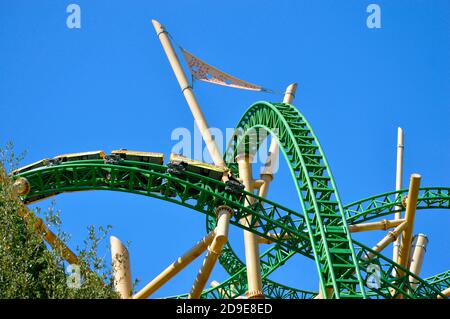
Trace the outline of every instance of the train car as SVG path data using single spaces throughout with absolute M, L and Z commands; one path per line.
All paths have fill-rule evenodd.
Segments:
M 217 166 L 190 159 L 184 156 L 175 153 L 171 153 L 170 158 L 170 163 L 175 164 L 180 164 L 184 163 L 185 169 L 188 171 L 205 176 L 209 177 L 216 180 L 221 180 L 225 171 L 225 169 Z
M 158 165 L 162 165 L 164 161 L 164 154 L 151 152 L 134 151 L 123 149 L 119 150 L 115 150 L 111 152 L 111 154 L 120 156 L 121 159 L 139 162 L 156 164 Z
M 89 160 L 104 159 L 106 155 L 104 151 L 99 150 L 99 151 L 84 152 L 78 153 L 74 153 L 59 155 L 53 158 L 61 163 L 66 162 L 83 160 Z
M 10 174 L 15 175 L 29 171 L 37 168 L 47 166 L 49 162 L 49 159 L 44 159 L 37 161 L 15 170 Z

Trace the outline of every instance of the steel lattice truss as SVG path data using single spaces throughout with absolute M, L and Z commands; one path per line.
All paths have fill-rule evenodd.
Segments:
M 383 255 L 352 239 L 347 224 L 356 224 L 375 219 L 403 210 L 402 201 L 409 190 L 385 193 L 342 206 L 331 172 L 320 145 L 309 124 L 298 110 L 292 105 L 280 103 L 257 102 L 246 111 L 236 127 L 242 134 L 237 134 L 230 143 L 225 159 L 231 169 L 238 176 L 234 160 L 240 149 L 256 153 L 259 143 L 253 148 L 248 143 L 247 133 L 259 129 L 273 134 L 278 141 L 290 169 L 300 204 L 295 211 L 272 201 L 244 191 L 230 191 L 225 183 L 193 172 L 185 171 L 180 174 L 170 174 L 167 166 L 128 160 L 113 161 L 107 163 L 103 160 L 79 160 L 54 164 L 28 170 L 13 176 L 26 178 L 30 185 L 30 191 L 22 200 L 27 204 L 65 192 L 93 190 L 105 190 L 125 192 L 156 198 L 206 214 L 207 233 L 214 228 L 216 224 L 215 207 L 226 204 L 235 211 L 230 222 L 234 226 L 250 231 L 264 238 L 270 239 L 274 244 L 260 256 L 264 293 L 267 298 L 311 299 L 318 293 L 285 286 L 269 279 L 269 275 L 297 253 L 315 261 L 322 289 L 332 288 L 332 298 L 395 298 L 398 293 L 405 298 L 426 298 L 447 297 L 440 292 L 450 286 L 449 271 L 424 280 L 418 277 Z M 231 276 L 219 285 L 203 291 L 202 298 L 236 298 L 247 291 L 246 266 L 237 256 L 228 243 L 223 250 L 219 261 Z M 417 209 L 450 208 L 450 187 L 427 187 L 420 189 Z M 365 284 L 372 274 L 373 264 L 380 270 L 380 285 L 375 289 Z M 266 135 L 258 133 L 257 140 L 261 142 Z M 248 227 L 241 224 L 240 219 L 248 220 Z M 188 295 L 178 295 L 171 298 L 184 298 Z M 368 254 L 373 254 L 374 258 L 367 260 Z M 416 286 L 411 285 L 411 278 L 415 280 Z

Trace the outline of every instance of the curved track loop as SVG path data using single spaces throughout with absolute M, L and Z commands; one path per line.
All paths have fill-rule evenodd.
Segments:
M 257 102 L 246 111 L 237 126 L 237 130 L 244 133 L 236 135 L 227 154 L 227 162 L 231 162 L 240 152 L 256 154 L 260 143 L 250 143 L 252 136 L 260 136 L 259 128 L 271 133 L 273 137 L 277 139 L 285 158 L 289 164 L 289 168 L 293 178 L 305 219 L 322 290 L 332 289 L 331 298 L 354 297 L 366 297 L 365 289 L 342 207 L 332 175 L 320 145 L 309 124 L 296 108 L 287 104 L 273 104 L 265 102 Z M 258 142 L 258 137 L 252 141 Z
M 176 177 L 166 173 L 167 166 L 129 161 L 122 161 L 112 164 L 106 164 L 101 160 L 87 160 L 68 162 L 53 166 L 37 168 L 17 175 L 27 178 L 31 186 L 30 192 L 23 200 L 28 204 L 64 192 L 92 190 L 110 190 L 128 192 L 153 197 L 188 207 L 214 217 L 214 207 L 224 204 L 233 208 L 235 212 L 231 222 L 235 226 L 246 229 L 266 238 L 269 232 L 278 234 L 278 238 L 269 238 L 276 244 L 262 255 L 262 269 L 264 278 L 265 294 L 270 298 L 312 298 L 315 293 L 291 288 L 270 281 L 267 276 L 294 254 L 299 253 L 315 260 L 318 266 L 324 266 L 324 271 L 320 271 L 326 287 L 340 288 L 334 298 L 351 297 L 365 297 L 364 290 L 368 289 L 367 297 L 390 298 L 389 288 L 393 288 L 407 298 L 434 298 L 440 293 L 439 285 L 418 278 L 405 269 L 405 277 L 397 278 L 391 276 L 392 269 L 401 267 L 378 253 L 369 264 L 363 257 L 372 250 L 357 242 L 350 241 L 345 217 L 349 216 L 349 222 L 359 222 L 392 213 L 405 191 L 388 193 L 352 204 L 344 209 L 336 198 L 335 187 L 319 145 L 309 126 L 293 106 L 261 102 L 253 105 L 245 114 L 240 123 L 242 128 L 261 127 L 270 131 L 269 127 L 281 127 L 279 138 L 284 155 L 288 158 L 302 203 L 305 216 L 275 203 L 246 192 L 237 194 L 227 192 L 223 183 L 206 177 L 188 172 Z M 218 287 L 204 291 L 203 298 L 236 297 L 245 292 L 245 268 L 228 245 L 221 258 L 221 262 L 232 276 Z M 422 191 L 418 206 L 449 208 L 449 188 L 429 188 Z M 362 288 L 361 282 L 365 283 L 373 274 L 367 271 L 370 264 L 379 265 L 381 273 L 381 282 L 378 288 Z M 247 229 L 238 220 L 252 216 L 250 225 Z M 416 278 L 419 283 L 414 290 L 409 284 L 408 276 Z M 244 202 L 247 197 L 253 197 L 254 203 L 246 208 Z M 353 273 L 357 274 L 360 279 L 356 280 Z M 385 204 L 379 205 L 379 198 Z M 207 223 L 215 223 L 214 218 Z M 287 234 L 288 240 L 282 239 Z M 332 269 L 334 276 L 329 275 Z M 352 261 L 357 264 L 353 268 Z

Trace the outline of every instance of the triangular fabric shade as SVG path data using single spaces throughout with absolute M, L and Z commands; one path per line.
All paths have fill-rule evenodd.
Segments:
M 227 74 L 208 64 L 199 59 L 184 49 L 182 47 L 182 51 L 191 73 L 194 78 L 198 80 L 220 85 L 241 89 L 257 91 L 268 91 L 260 86 L 249 83 Z

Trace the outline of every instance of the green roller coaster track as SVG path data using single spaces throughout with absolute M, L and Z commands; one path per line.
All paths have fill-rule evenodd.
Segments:
M 36 168 L 17 174 L 13 178 L 24 177 L 30 184 L 30 191 L 23 199 L 24 203 L 29 204 L 61 193 L 92 190 L 106 190 L 127 192 L 156 198 L 187 207 L 205 214 L 207 218 L 207 231 L 215 227 L 215 208 L 220 205 L 229 205 L 234 211 L 230 224 L 271 240 L 275 244 L 261 255 L 261 265 L 264 293 L 267 298 L 284 298 L 307 299 L 316 297 L 317 292 L 306 291 L 286 286 L 268 279 L 269 275 L 295 254 L 300 254 L 315 261 L 322 289 L 332 288 L 331 298 L 394 298 L 393 291 L 405 298 L 426 298 L 447 297 L 440 292 L 449 286 L 449 272 L 423 280 L 383 255 L 352 239 L 347 224 L 355 224 L 370 220 L 402 210 L 401 202 L 408 190 L 385 193 L 343 206 L 340 201 L 334 181 L 320 145 L 309 124 L 295 107 L 288 104 L 257 102 L 246 111 L 236 127 L 246 134 L 237 134 L 230 144 L 225 159 L 231 169 L 236 169 L 233 160 L 241 149 L 250 152 L 257 152 L 259 142 L 253 150 L 248 145 L 248 133 L 257 128 L 272 133 L 278 142 L 291 171 L 300 202 L 301 212 L 287 208 L 272 201 L 244 191 L 232 192 L 220 181 L 187 171 L 179 175 L 173 175 L 167 172 L 167 166 L 126 160 L 108 163 L 102 160 L 84 160 L 72 161 Z M 202 298 L 234 298 L 246 292 L 246 267 L 227 243 L 220 257 L 220 263 L 231 276 L 219 285 L 203 292 Z M 450 187 L 429 187 L 420 189 L 417 209 L 440 208 L 450 208 Z M 366 284 L 373 276 L 374 265 L 380 270 L 379 283 L 376 287 Z M 238 222 L 244 218 L 248 220 L 248 227 Z M 417 283 L 414 288 L 410 282 L 410 277 Z M 367 260 L 367 254 L 373 254 L 374 258 Z M 170 298 L 186 298 L 186 294 Z M 277 234 L 272 238 L 268 233 Z

